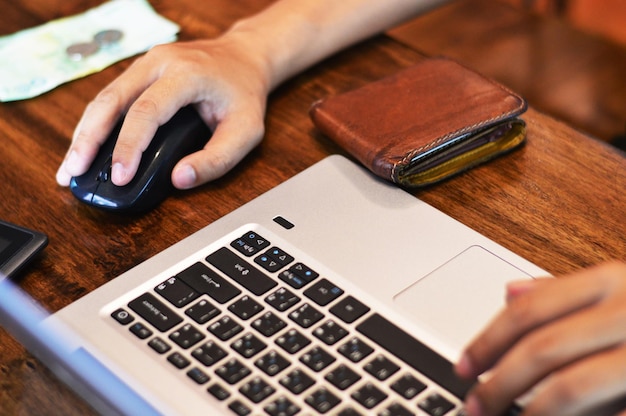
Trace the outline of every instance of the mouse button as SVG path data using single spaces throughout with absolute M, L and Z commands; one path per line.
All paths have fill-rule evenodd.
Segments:
M 96 180 L 98 182 L 100 182 L 105 183 L 109 181 L 111 176 L 112 162 L 112 155 L 107 158 L 101 170 L 97 173 Z
M 78 199 L 86 203 L 91 204 L 93 197 L 98 191 L 99 186 L 100 182 L 92 180 L 92 178 L 88 178 L 85 176 L 78 177 L 73 177 L 71 178 L 69 187 L 73 195 Z
M 133 204 L 135 192 L 127 185 L 120 187 L 116 186 L 110 181 L 106 182 L 102 182 L 97 191 L 94 195 L 91 204 L 101 208 L 119 210 Z
M 109 209 L 116 209 L 119 207 L 119 203 L 115 200 L 112 200 L 99 194 L 94 194 L 91 204 L 92 205 L 100 208 Z
M 98 193 L 94 195 L 92 205 L 106 209 L 121 212 L 136 212 L 145 211 L 155 206 L 165 198 L 168 193 L 163 186 L 153 186 L 153 181 L 149 180 L 147 183 L 142 181 L 132 181 L 128 184 L 123 186 L 116 186 L 110 182 L 99 187 Z
M 157 172 L 142 166 L 141 165 L 135 175 L 128 184 L 121 186 L 115 185 L 111 180 L 110 174 L 110 169 L 101 171 L 100 173 L 102 181 L 98 192 L 100 196 L 104 197 L 110 200 L 116 200 L 121 205 L 129 205 L 133 204 L 135 200 L 141 197 L 149 188 L 152 183 Z
M 155 134 L 154 141 L 159 144 L 155 146 L 159 151 L 159 156 L 165 160 L 174 159 L 174 162 L 178 162 L 182 157 L 199 150 L 204 146 L 211 136 L 211 131 L 193 107 L 188 106 L 181 109 L 166 123 L 159 128 Z

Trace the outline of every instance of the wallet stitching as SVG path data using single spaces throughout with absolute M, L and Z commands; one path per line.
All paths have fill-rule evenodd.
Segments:
M 502 113 L 498 115 L 450 133 L 443 136 L 406 154 L 403 159 L 393 164 L 390 174 L 392 182 L 398 182 L 397 177 L 397 172 L 400 167 L 407 164 L 415 155 L 427 149 L 431 148 L 448 139 L 448 138 L 456 136 L 493 122 L 505 119 L 513 115 L 524 112 L 527 104 L 522 97 L 505 86 L 499 83 L 494 80 L 479 73 L 475 73 L 480 77 L 499 89 L 518 100 L 519 105 L 507 112 Z M 463 67 L 463 65 L 449 58 L 439 58 L 441 59 L 450 61 Z
M 455 137 L 456 136 L 493 122 L 507 118 L 512 115 L 515 114 L 524 109 L 524 100 L 516 94 L 512 93 L 510 94 L 520 100 L 520 106 L 516 107 L 516 108 L 488 119 L 482 121 L 465 127 L 449 133 L 406 154 L 404 158 L 393 164 L 390 174 L 392 182 L 397 182 L 397 171 L 399 167 L 405 165 L 417 154 L 425 150 L 435 146 L 451 137 Z M 502 87 L 502 89 L 507 90 L 506 88 Z

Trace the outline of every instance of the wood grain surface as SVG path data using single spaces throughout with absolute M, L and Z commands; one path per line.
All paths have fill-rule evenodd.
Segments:
M 386 36 L 379 36 L 332 57 L 279 87 L 269 99 L 265 140 L 232 172 L 221 179 L 193 191 L 177 192 L 154 211 L 141 216 L 123 216 L 96 211 L 77 202 L 67 189 L 57 186 L 54 175 L 70 142 L 72 132 L 84 108 L 97 92 L 126 68 L 132 60 L 126 60 L 103 71 L 62 86 L 42 96 L 24 101 L 0 104 L 0 146 L 2 150 L 0 218 L 47 233 L 50 246 L 22 273 L 19 283 L 52 311 L 57 310 L 236 208 L 330 154 L 343 151 L 315 130 L 308 116 L 309 105 L 318 99 L 363 85 L 424 59 L 424 55 Z M 626 251 L 626 225 L 623 218 L 626 205 L 626 160 L 622 153 L 532 108 L 523 117 L 528 124 L 528 143 L 522 149 L 415 195 L 556 275 L 613 258 L 623 258 Z M 0 415 L 88 415 L 93 411 L 66 388 L 7 333 L 0 328 Z M 180 40 L 216 36 L 240 17 L 262 8 L 267 1 L 214 0 L 210 2 L 160 0 L 151 2 L 157 11 L 181 25 Z M 67 1 L 1 0 L 0 34 L 6 34 L 54 19 L 83 11 L 100 3 L 94 0 Z
M 626 47 L 622 44 L 583 32 L 569 24 L 564 18 L 534 14 L 521 7 L 513 7 L 510 0 L 504 2 L 488 0 L 458 0 L 389 31 L 390 36 L 428 55 L 447 55 L 504 84 L 525 96 L 533 107 L 564 121 L 576 128 L 601 140 L 610 141 L 617 136 L 626 134 L 626 52 Z

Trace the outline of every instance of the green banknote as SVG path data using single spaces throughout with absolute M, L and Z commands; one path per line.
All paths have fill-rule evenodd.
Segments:
M 10 35 L 0 37 L 0 101 L 13 101 L 35 97 L 67 82 L 101 70 L 121 60 L 146 51 L 155 45 L 175 41 L 179 30 L 179 26 L 157 14 L 146 0 L 112 0 L 78 15 L 58 19 L 37 27 L 26 29 Z

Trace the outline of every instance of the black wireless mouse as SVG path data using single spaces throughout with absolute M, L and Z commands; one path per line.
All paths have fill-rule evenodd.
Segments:
M 145 212 L 155 207 L 167 197 L 174 188 L 171 182 L 171 173 L 176 163 L 183 157 L 201 149 L 210 137 L 211 132 L 193 107 L 188 106 L 181 109 L 166 123 L 159 128 L 150 144 L 143 154 L 136 174 L 129 184 L 122 186 L 116 186 L 110 180 L 112 161 L 112 153 L 123 121 L 118 123 L 102 146 L 88 171 L 82 175 L 71 179 L 70 188 L 75 197 L 88 205 L 110 211 L 129 212 Z

